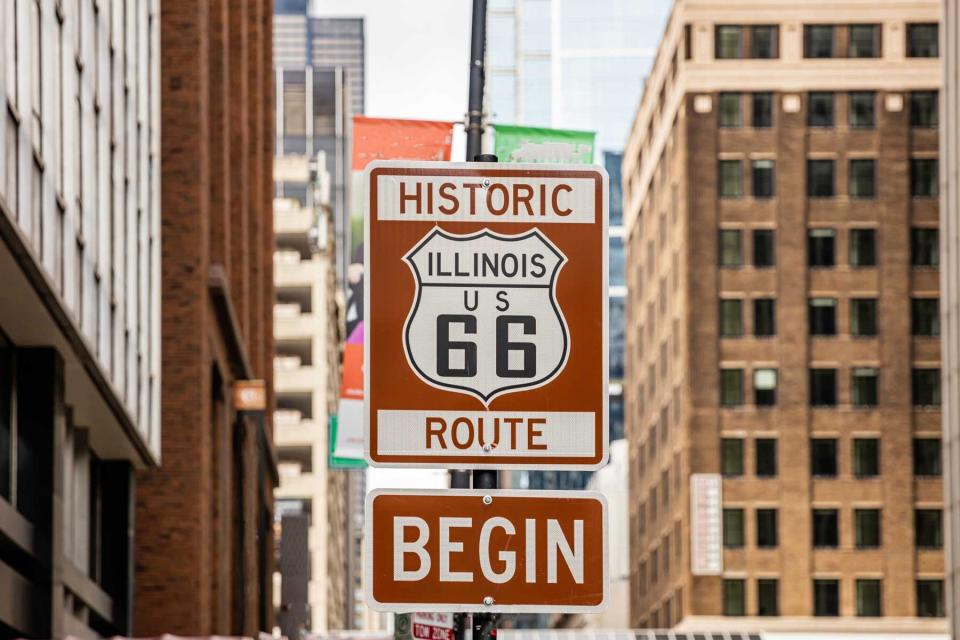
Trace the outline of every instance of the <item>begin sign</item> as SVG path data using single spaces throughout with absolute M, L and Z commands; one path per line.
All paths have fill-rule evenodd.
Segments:
M 581 492 L 471 490 L 447 491 L 407 490 L 400 494 L 380 490 L 369 493 L 366 504 L 365 561 L 367 600 L 374 609 L 384 611 L 407 611 L 427 606 L 436 611 L 536 612 L 590 612 L 602 609 L 608 586 L 606 536 L 606 503 L 601 493 Z

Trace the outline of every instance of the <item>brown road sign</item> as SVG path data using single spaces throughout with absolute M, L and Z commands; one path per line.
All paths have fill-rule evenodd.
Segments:
M 379 490 L 368 493 L 366 505 L 365 562 L 367 601 L 372 608 L 382 611 L 407 611 L 414 609 L 439 611 L 538 612 L 595 612 L 604 608 L 608 586 L 606 535 L 606 504 L 602 494 L 587 492 L 467 490 L 457 491 L 406 490 L 399 494 Z
M 365 230 L 365 348 L 367 459 L 374 466 L 421 466 L 469 468 L 596 469 L 607 460 L 607 176 L 602 168 L 577 165 L 518 165 L 392 161 L 371 163 L 365 176 L 368 202 Z

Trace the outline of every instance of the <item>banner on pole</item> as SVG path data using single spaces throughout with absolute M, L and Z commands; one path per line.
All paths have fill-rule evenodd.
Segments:
M 566 130 L 508 125 L 494 125 L 495 136 L 494 147 L 499 162 L 523 163 L 593 164 L 595 133 L 586 131 Z

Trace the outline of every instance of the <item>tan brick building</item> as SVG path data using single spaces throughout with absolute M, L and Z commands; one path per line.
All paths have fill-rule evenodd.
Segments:
M 939 2 L 679 0 L 674 7 L 627 144 L 623 167 L 625 224 L 628 230 L 627 431 L 630 444 L 631 620 L 638 627 L 945 631 L 941 464 L 940 460 L 937 159 Z M 692 501 L 690 488 L 693 473 L 705 489 Z

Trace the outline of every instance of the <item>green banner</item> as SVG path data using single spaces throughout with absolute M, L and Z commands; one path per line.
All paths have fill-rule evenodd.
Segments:
M 350 455 L 337 455 L 338 451 L 338 415 L 330 415 L 328 425 L 330 443 L 329 444 L 329 468 L 338 469 L 365 468 L 366 464 L 361 452 L 357 458 L 356 454 Z
M 500 162 L 518 162 L 580 164 L 594 164 L 594 140 L 595 136 L 594 132 L 517 126 L 511 125 L 494 125 L 495 135 L 495 152 Z

